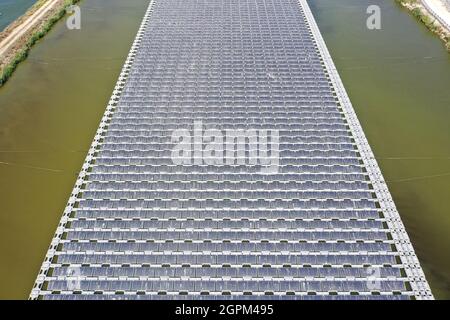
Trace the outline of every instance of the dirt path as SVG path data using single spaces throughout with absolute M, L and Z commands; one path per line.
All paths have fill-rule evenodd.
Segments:
M 447 30 L 449 33 L 450 31 L 450 12 L 446 4 L 443 0 L 422 0 L 422 2 L 426 8 Z
M 8 50 L 24 36 L 36 25 L 42 22 L 42 20 L 46 15 L 49 11 L 59 4 L 60 0 L 49 0 L 37 10 L 21 24 L 16 27 L 7 37 L 0 42 L 0 58 L 8 54 Z

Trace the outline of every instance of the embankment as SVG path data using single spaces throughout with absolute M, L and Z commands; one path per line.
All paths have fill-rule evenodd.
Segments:
M 9 79 L 19 64 L 26 59 L 32 47 L 51 30 L 54 24 L 66 14 L 66 8 L 80 1 L 78 0 L 39 0 L 36 4 L 31 7 L 26 13 L 15 21 L 2 32 L 0 34 L 0 88 Z
M 417 19 L 427 26 L 429 30 L 438 35 L 443 42 L 448 52 L 450 52 L 450 31 L 441 24 L 424 6 L 420 0 L 394 0 L 398 3 L 409 10 L 413 15 Z

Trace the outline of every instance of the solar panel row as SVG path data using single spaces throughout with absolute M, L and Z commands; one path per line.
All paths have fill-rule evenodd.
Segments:
M 383 209 L 385 199 L 374 188 L 375 181 L 364 157 L 367 151 L 361 148 L 323 55 L 306 2 L 295 0 L 153 0 L 150 6 L 126 64 L 85 165 L 32 294 L 32 298 L 55 299 L 203 299 L 260 297 L 278 299 L 402 299 L 421 298 L 410 269 L 420 270 L 420 266 L 405 265 L 402 240 L 400 247 L 390 213 Z M 203 123 L 201 131 L 213 128 L 218 132 L 252 130 L 247 138 L 237 143 L 244 151 L 233 164 L 174 163 L 172 133 L 176 130 L 195 134 L 195 121 Z M 265 165 L 251 163 L 248 155 L 260 148 L 259 130 L 275 130 L 279 135 L 279 160 L 276 171 L 270 174 L 260 171 Z M 216 141 L 210 145 L 221 150 L 226 145 Z M 199 159 L 192 149 L 189 158 Z

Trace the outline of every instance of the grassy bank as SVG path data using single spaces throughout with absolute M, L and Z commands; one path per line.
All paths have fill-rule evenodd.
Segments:
M 424 8 L 419 0 L 394 0 L 398 3 L 409 10 L 416 19 L 420 21 L 431 31 L 439 36 L 444 43 L 446 48 L 450 53 L 450 33 L 443 27 L 441 25 L 428 11 Z
M 1 72 L 0 79 L 0 87 L 4 85 L 11 76 L 16 69 L 18 65 L 26 59 L 32 47 L 51 30 L 54 25 L 61 19 L 66 15 L 66 10 L 68 6 L 73 5 L 79 2 L 81 0 L 65 0 L 63 7 L 55 14 L 37 31 L 31 34 L 31 35 L 26 43 L 23 47 L 15 56 L 9 64 L 5 66 Z M 42 1 L 39 1 L 39 5 L 42 5 Z

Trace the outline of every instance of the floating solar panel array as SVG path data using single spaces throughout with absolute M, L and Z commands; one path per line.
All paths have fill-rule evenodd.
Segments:
M 306 1 L 297 0 L 155 0 L 151 2 L 40 272 L 31 295 L 33 299 L 423 299 L 433 298 L 416 256 Z M 226 161 L 209 162 L 205 158 L 205 133 L 212 128 L 217 133 L 247 132 L 249 136 L 235 145 L 245 148 L 244 154 L 230 153 L 238 161 L 227 162 L 221 139 L 214 142 Z M 266 139 L 279 144 L 275 171 L 265 172 L 262 163 L 251 161 L 249 154 L 259 145 L 251 142 Z M 174 160 L 174 131 L 186 134 L 189 150 L 181 164 Z M 196 144 L 195 129 L 201 133 L 199 154 L 189 142 Z M 260 137 L 265 133 L 278 133 L 276 138 Z

